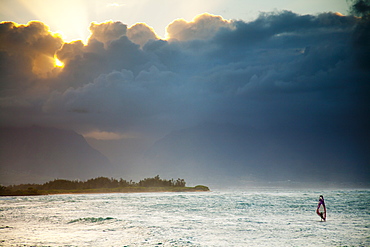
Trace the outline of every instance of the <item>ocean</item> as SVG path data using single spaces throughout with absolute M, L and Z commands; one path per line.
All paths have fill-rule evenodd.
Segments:
M 269 189 L 264 189 L 200 192 L 166 193 L 74 194 L 39 196 L 9 197 L 0 197 L 0 246 L 7 246 L 370 246 L 370 190 L 307 190 Z M 315 211 L 320 193 L 324 196 L 327 208 L 327 222 L 321 222 Z

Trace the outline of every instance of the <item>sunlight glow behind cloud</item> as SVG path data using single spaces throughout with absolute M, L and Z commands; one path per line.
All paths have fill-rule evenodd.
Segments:
M 55 67 L 60 67 L 60 68 L 64 67 L 64 63 L 61 61 L 55 56 L 54 57 L 55 63 Z
M 265 0 L 257 2 L 252 0 L 238 1 L 240 0 L 202 0 L 176 1 L 160 0 L 156 1 L 140 0 L 119 0 L 115 1 L 107 0 L 97 0 L 93 1 L 85 0 L 66 0 L 62 1 L 54 0 L 50 1 L 36 0 L 1 0 L 0 17 L 2 21 L 14 21 L 20 23 L 26 23 L 32 20 L 38 20 L 48 24 L 52 31 L 58 31 L 64 33 L 64 40 L 68 42 L 76 40 L 81 40 L 85 42 L 90 34 L 88 28 L 90 23 L 94 21 L 99 22 L 103 22 L 107 20 L 121 21 L 129 26 L 135 25 L 136 23 L 143 22 L 154 28 L 158 36 L 165 38 L 166 26 L 176 19 L 183 18 L 186 20 L 190 20 L 195 16 L 206 12 L 222 16 L 226 19 L 240 19 L 248 21 L 252 20 L 258 16 L 261 12 L 270 11 L 280 11 L 286 9 L 303 14 L 313 13 L 314 14 L 325 11 L 329 11 L 345 13 L 348 8 L 348 3 L 344 0 L 326 0 L 324 4 L 321 0 L 305 1 L 295 1 L 283 0 L 279 1 Z
M 85 1 L 81 0 L 52 1 L 34 0 L 30 1 L 26 0 L 21 0 L 22 5 L 32 14 L 34 19 L 42 21 L 50 26 L 52 31 L 64 33 L 63 34 L 65 41 L 69 42 L 76 39 L 85 40 L 88 34 L 89 18 L 88 19 L 89 13 L 88 14 L 89 8 L 87 8 Z

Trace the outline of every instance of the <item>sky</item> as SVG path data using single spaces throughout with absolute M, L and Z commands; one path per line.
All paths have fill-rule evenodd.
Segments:
M 124 149 L 142 139 L 152 143 L 171 132 L 205 123 L 227 123 L 252 127 L 262 131 L 283 128 L 293 128 L 298 135 L 310 132 L 320 133 L 324 130 L 335 130 L 338 138 L 344 133 L 351 136 L 353 141 L 362 151 L 369 147 L 368 141 L 358 139 L 369 135 L 368 127 L 370 66 L 369 61 L 369 20 L 349 15 L 350 3 L 345 0 L 308 1 L 272 0 L 251 1 L 229 0 L 175 1 L 171 0 L 147 1 L 141 0 L 113 1 L 89 1 L 85 0 L 63 1 L 14 1 L 2 0 L 0 11 L 0 75 L 2 79 L 0 89 L 0 126 L 22 126 L 37 125 L 74 130 L 91 140 L 110 141 L 125 140 Z M 114 147 L 119 151 L 111 152 L 111 159 L 125 163 L 125 158 L 118 155 L 121 149 Z M 354 157 L 350 162 L 368 165 L 368 157 Z M 105 146 L 101 143 L 96 145 L 105 151 L 110 144 Z
M 166 0 L 153 1 L 147 0 L 123 0 L 119 1 L 103 0 L 67 0 L 63 1 L 53 0 L 48 1 L 40 0 L 2 0 L 1 5 L 0 16 L 2 21 L 13 21 L 21 24 L 25 24 L 33 20 L 38 20 L 47 24 L 53 32 L 62 32 L 65 40 L 69 42 L 73 40 L 81 39 L 86 41 L 90 34 L 88 28 L 91 22 L 104 22 L 108 20 L 119 21 L 131 26 L 137 23 L 143 22 L 154 28 L 156 32 L 160 37 L 165 38 L 166 32 L 166 26 L 174 20 L 180 18 L 190 21 L 197 15 L 207 12 L 213 14 L 222 16 L 226 19 L 237 19 L 249 21 L 254 19 L 262 12 L 269 12 L 277 10 L 290 10 L 296 13 L 303 14 L 314 14 L 331 11 L 346 14 L 348 10 L 348 2 L 345 0 L 319 0 L 303 1 L 281 0 L 277 1 L 271 0 L 258 1 L 250 0 L 204 0 L 200 1 L 196 0 L 183 1 L 179 0 L 172 1 Z

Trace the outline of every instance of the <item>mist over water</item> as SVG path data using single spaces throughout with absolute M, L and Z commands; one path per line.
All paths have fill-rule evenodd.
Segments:
M 220 191 L 193 193 L 143 193 L 121 194 L 83 194 L 24 197 L 0 197 L 0 227 L 2 245 L 51 246 L 278 246 L 370 246 L 369 228 L 370 224 L 370 190 L 324 190 L 252 189 L 254 190 Z M 327 222 L 321 222 L 315 211 L 319 194 L 324 194 L 328 212 Z

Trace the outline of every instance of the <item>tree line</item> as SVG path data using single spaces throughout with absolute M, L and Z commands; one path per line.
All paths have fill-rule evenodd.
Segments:
M 28 192 L 28 194 L 41 190 L 47 191 L 50 190 L 84 190 L 93 189 L 114 188 L 137 187 L 185 187 L 186 183 L 184 179 L 177 178 L 177 180 L 171 179 L 172 180 L 161 179 L 158 175 L 152 178 L 146 178 L 137 182 L 123 180 L 122 178 L 118 180 L 118 179 L 104 177 L 100 177 L 89 179 L 85 181 L 74 180 L 58 179 L 41 184 L 25 184 L 4 186 L 0 186 L 0 195 L 7 194 L 12 191 L 23 191 Z

